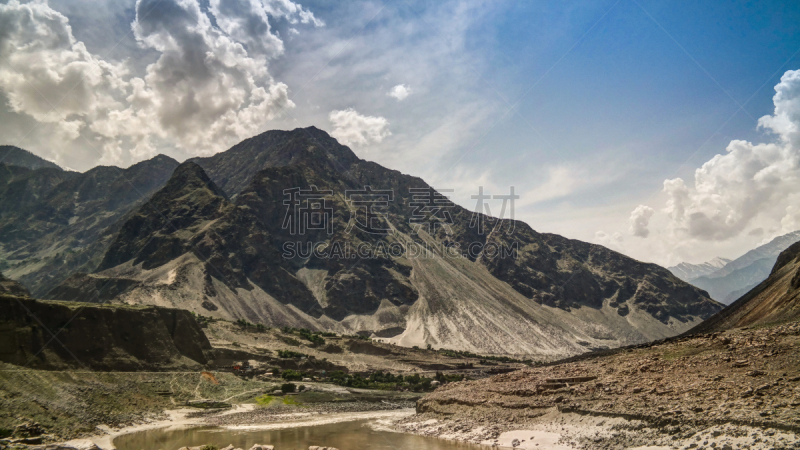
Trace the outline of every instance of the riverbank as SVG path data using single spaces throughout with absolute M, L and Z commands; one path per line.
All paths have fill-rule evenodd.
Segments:
M 198 416 L 196 409 L 184 409 L 164 411 L 169 418 L 151 423 L 115 429 L 106 429 L 102 435 L 93 436 L 88 439 L 103 450 L 111 450 L 116 449 L 114 442 L 118 437 L 146 431 L 169 431 L 188 430 L 194 428 L 214 426 L 221 429 L 243 431 L 269 430 L 306 427 L 370 419 L 396 421 L 414 414 L 414 408 L 387 410 L 372 410 L 353 412 L 329 412 L 318 409 L 300 412 L 283 411 L 269 416 L 269 421 L 257 422 L 254 417 L 265 417 L 255 405 L 240 405 L 231 410 Z M 218 424 L 223 418 L 226 424 Z

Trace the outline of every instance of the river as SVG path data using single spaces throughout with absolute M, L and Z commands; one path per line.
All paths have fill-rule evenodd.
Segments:
M 256 429 L 240 430 L 212 427 L 203 427 L 184 429 L 163 429 L 144 431 L 123 435 L 115 439 L 114 443 L 118 450 L 176 450 L 184 446 L 197 446 L 209 444 L 222 448 L 232 444 L 236 447 L 246 450 L 256 444 L 265 444 L 274 445 L 277 450 L 306 450 L 312 445 L 333 447 L 343 450 L 475 450 L 487 448 L 482 446 L 453 442 L 434 438 L 377 430 L 367 425 L 369 420 L 353 421 L 291 428 L 260 430 Z

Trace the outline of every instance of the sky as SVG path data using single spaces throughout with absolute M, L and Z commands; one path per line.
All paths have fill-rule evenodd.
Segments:
M 241 140 L 267 130 L 315 126 L 327 131 L 361 157 L 422 178 L 471 210 L 479 187 L 493 195 L 518 194 L 513 215 L 538 230 L 601 244 L 635 258 L 668 266 L 681 262 L 699 263 L 718 256 L 733 258 L 800 225 L 800 71 L 800 2 L 606 0 L 584 1 L 440 1 L 144 0 L 0 0 L 0 143 L 19 146 L 73 170 L 84 171 L 98 165 L 126 166 L 162 153 L 181 160 L 225 150 Z

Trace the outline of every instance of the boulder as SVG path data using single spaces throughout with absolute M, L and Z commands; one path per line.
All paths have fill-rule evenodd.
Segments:
M 274 446 L 270 445 L 263 445 L 257 444 L 253 446 L 248 450 L 274 450 Z

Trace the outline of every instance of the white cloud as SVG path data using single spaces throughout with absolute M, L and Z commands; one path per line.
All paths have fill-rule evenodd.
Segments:
M 695 171 L 693 183 L 688 183 L 682 178 L 664 180 L 663 188 L 667 203 L 657 212 L 641 204 L 632 213 L 629 220 L 631 234 L 645 238 L 656 226 L 660 230 L 658 242 L 651 245 L 661 248 L 668 259 L 707 259 L 709 255 L 691 257 L 698 248 L 705 247 L 712 251 L 729 247 L 735 241 L 748 247 L 800 228 L 800 213 L 796 206 L 800 200 L 800 71 L 787 71 L 775 88 L 774 113 L 759 119 L 759 127 L 775 135 L 774 142 L 758 143 L 736 140 L 730 142 L 724 154 L 717 154 Z
M 366 116 L 359 114 L 354 108 L 349 108 L 345 110 L 333 110 L 329 115 L 329 119 L 334 126 L 334 131 L 330 134 L 345 145 L 357 145 L 361 146 L 371 144 L 376 144 L 381 142 L 392 133 L 388 129 L 389 122 L 383 117 Z
M 629 219 L 630 227 L 630 232 L 633 236 L 645 238 L 649 236 L 650 231 L 648 228 L 650 220 L 655 211 L 654 209 L 645 205 L 639 205 L 631 214 Z
M 394 98 L 399 101 L 402 101 L 410 95 L 412 91 L 409 87 L 403 84 L 400 84 L 393 87 L 387 94 L 389 96 Z
M 0 4 L 0 87 L 7 94 L 11 111 L 27 114 L 41 122 L 55 123 L 64 121 L 64 117 L 86 117 L 98 109 L 118 106 L 116 97 L 123 94 L 126 84 L 121 78 L 126 74 L 122 66 L 102 61 L 89 53 L 83 43 L 75 40 L 67 17 L 51 9 L 46 3 L 36 2 L 21 4 L 16 0 L 12 0 L 7 5 Z M 76 130 L 82 127 L 74 121 L 61 126 L 65 137 L 77 136 Z M 51 111 L 57 105 L 57 112 Z
M 611 234 L 605 232 L 601 230 L 596 232 L 593 241 L 596 243 L 617 251 L 621 251 L 621 247 L 624 241 L 622 234 L 618 232 L 615 232 Z
M 207 12 L 202 9 L 198 0 L 136 0 L 133 34 L 140 47 L 158 52 L 157 60 L 147 66 L 144 74 L 129 74 L 126 64 L 106 61 L 88 52 L 84 43 L 75 39 L 67 17 L 54 10 L 45 2 L 22 3 L 13 0 L 0 7 L 0 88 L 7 98 L 11 110 L 52 125 L 54 139 L 63 147 L 83 134 L 92 145 L 103 151 L 101 162 L 111 164 L 131 163 L 169 148 L 176 148 L 188 155 L 213 153 L 270 127 L 270 122 L 296 106 L 289 98 L 287 85 L 274 80 L 268 72 L 268 62 L 284 52 L 283 40 L 270 28 L 269 18 L 285 19 L 292 24 L 324 25 L 311 12 L 288 0 L 247 0 L 229 1 L 211 0 Z

